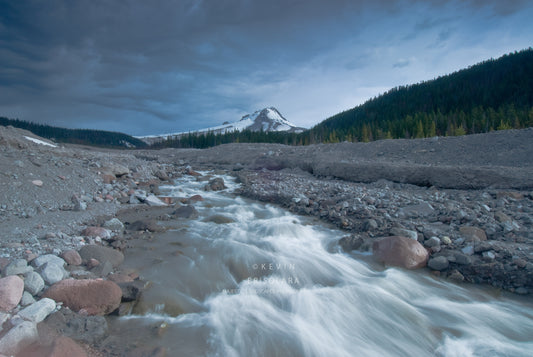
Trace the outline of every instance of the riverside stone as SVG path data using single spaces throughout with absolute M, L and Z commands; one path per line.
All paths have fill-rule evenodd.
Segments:
M 122 295 L 122 291 L 116 283 L 107 280 L 91 279 L 80 280 L 68 279 L 59 282 L 50 287 L 43 295 L 56 301 L 61 302 L 72 310 L 78 312 L 83 311 L 90 315 L 106 315 L 117 309 L 120 304 Z
M 404 236 L 414 240 L 418 240 L 418 235 L 416 231 L 406 229 L 397 227 L 393 227 L 390 231 L 390 234 L 394 236 Z
M 449 262 L 447 258 L 444 256 L 438 256 L 440 257 L 430 258 L 427 264 L 429 268 L 440 271 L 444 270 L 449 267 Z
M 476 227 L 468 226 L 464 226 L 459 228 L 459 230 L 461 234 L 465 239 L 465 240 L 469 242 L 486 241 L 487 237 L 485 232 L 483 229 Z
M 91 259 L 95 259 L 102 263 L 108 262 L 114 267 L 118 267 L 124 260 L 124 255 L 120 252 L 114 249 L 107 247 L 95 245 L 85 245 L 79 250 L 79 254 L 83 260 L 83 261 L 87 262 Z
M 9 311 L 13 309 L 17 306 L 21 299 L 23 294 L 24 288 L 24 281 L 19 277 L 15 275 L 11 275 L 0 279 L 0 311 Z
M 33 271 L 26 274 L 24 280 L 24 289 L 28 292 L 33 295 L 37 295 L 39 293 L 44 289 L 45 285 L 45 283 L 43 279 L 39 273 Z
M 30 321 L 37 323 L 42 321 L 50 314 L 54 311 L 56 307 L 56 303 L 54 300 L 47 298 L 43 298 L 20 311 L 17 315 L 21 317 L 25 320 Z
M 64 260 L 61 258 L 53 254 L 46 254 L 38 257 L 33 260 L 32 261 L 32 265 L 37 268 L 47 263 L 53 264 L 62 267 L 66 264 Z
M 24 307 L 32 304 L 36 302 L 36 301 L 33 296 L 33 295 L 26 291 L 24 291 L 20 302 L 20 306 Z
M 160 226 L 156 220 L 152 219 L 142 219 L 134 222 L 128 225 L 128 230 L 135 231 L 142 231 L 159 232 L 165 230 Z
M 96 227 L 92 226 L 85 228 L 80 234 L 86 237 L 99 237 L 103 239 L 107 239 L 111 238 L 111 233 L 108 229 L 101 227 Z
M 67 250 L 62 253 L 61 256 L 65 261 L 68 265 L 78 266 L 82 264 L 82 259 L 78 252 L 74 250 Z
M 431 238 L 425 241 L 424 244 L 425 246 L 430 247 L 434 247 L 439 246 L 441 242 L 439 238 L 437 237 L 431 237 Z
M 470 256 L 467 255 L 460 252 L 455 252 L 454 254 L 455 262 L 458 264 L 464 265 L 468 265 L 471 264 L 472 260 Z
M 125 166 L 120 164 L 112 163 L 108 163 L 105 168 L 101 169 L 103 170 L 104 174 L 113 175 L 116 177 L 120 177 L 126 175 L 130 173 L 130 170 Z
M 224 181 L 222 178 L 218 177 L 211 180 L 204 186 L 204 190 L 207 191 L 219 191 L 227 188 L 225 185 Z
M 338 242 L 342 249 L 346 252 L 350 252 L 350 251 L 359 249 L 363 244 L 365 240 L 361 237 L 357 235 L 352 235 L 350 236 L 342 237 Z
M 148 204 L 150 206 L 167 206 L 167 204 L 154 195 L 150 195 L 145 198 L 144 203 Z
M 51 262 L 40 265 L 37 271 L 41 276 L 47 285 L 52 285 L 62 280 L 68 276 L 68 272 L 61 266 L 52 262 Z
M 182 206 L 177 208 L 172 214 L 174 216 L 181 218 L 190 219 L 194 219 L 198 218 L 199 214 L 199 213 L 193 206 L 187 205 L 186 206 Z
M 24 259 L 14 259 L 4 268 L 3 272 L 4 276 L 15 275 L 22 275 L 27 273 L 28 272 L 34 270 L 29 266 L 27 265 L 27 261 Z
M 428 253 L 424 247 L 417 241 L 406 237 L 396 236 L 391 236 L 378 240 L 373 243 L 373 257 L 380 262 L 390 265 L 403 267 L 409 269 L 416 269 L 426 266 L 428 258 Z
M 124 224 L 117 218 L 113 218 L 105 222 L 103 226 L 108 229 L 121 232 L 124 230 Z
M 39 337 L 36 324 L 32 322 L 28 321 L 22 321 L 21 323 L 15 326 L 8 331 L 0 340 L 0 353 L 8 355 L 16 355 L 20 351 L 31 344 L 37 341 Z

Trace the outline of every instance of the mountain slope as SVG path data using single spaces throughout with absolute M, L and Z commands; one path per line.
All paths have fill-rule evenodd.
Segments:
M 456 135 L 485 132 L 497 129 L 519 128 L 533 125 L 533 49 L 529 49 L 507 55 L 495 60 L 489 60 L 445 76 L 417 84 L 395 88 L 359 106 L 333 116 L 320 123 L 304 134 L 310 142 L 365 141 L 374 139 L 423 137 L 439 135 Z
M 141 148 L 147 146 L 144 142 L 126 134 L 101 130 L 79 129 L 70 129 L 40 124 L 14 119 L 9 119 L 4 117 L 0 117 L 0 125 L 5 126 L 11 126 L 27 130 L 35 134 L 44 138 L 51 139 L 57 142 L 85 145 L 104 147 L 125 148 Z
M 143 136 L 139 136 L 138 138 L 150 144 L 172 138 L 188 135 L 213 134 L 222 134 L 245 131 L 260 132 L 283 132 L 296 133 L 303 132 L 306 128 L 301 128 L 296 126 L 283 117 L 281 113 L 274 107 L 269 107 L 244 116 L 238 121 L 230 123 L 227 122 L 219 126 L 212 127 L 189 132 L 183 132 L 157 135 Z

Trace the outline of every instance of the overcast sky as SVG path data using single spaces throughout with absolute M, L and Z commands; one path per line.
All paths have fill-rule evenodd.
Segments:
M 355 106 L 393 87 L 428 80 L 503 54 L 533 46 L 533 0 L 414 1 L 372 0 L 368 1 L 318 0 L 220 0 L 89 1 L 49 0 L 44 1 L 0 0 L 0 116 L 75 128 L 93 128 L 125 132 L 134 135 L 155 134 L 193 130 L 239 120 L 243 115 L 273 105 L 289 120 L 299 126 L 310 127 L 332 115 Z

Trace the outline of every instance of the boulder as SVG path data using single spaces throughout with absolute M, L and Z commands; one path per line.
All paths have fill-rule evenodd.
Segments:
M 48 298 L 44 298 L 30 305 L 19 312 L 18 316 L 22 317 L 24 320 L 31 321 L 35 323 L 38 323 L 42 321 L 55 310 L 56 304 L 54 300 Z
M 104 223 L 104 228 L 110 229 L 110 230 L 122 232 L 124 229 L 124 224 L 117 218 L 112 218 Z
M 61 256 L 65 261 L 68 265 L 78 266 L 82 264 L 82 259 L 78 252 L 74 250 L 67 250 L 62 253 Z
M 188 199 L 189 204 L 190 203 L 192 203 L 202 201 L 204 200 L 202 196 L 200 195 L 194 195 L 192 196 Z
M 122 165 L 114 163 L 108 163 L 102 170 L 104 174 L 116 176 L 114 177 L 120 177 L 126 175 L 130 173 L 130 170 L 126 167 Z
M 444 270 L 449 267 L 449 262 L 447 258 L 444 256 L 439 256 L 428 260 L 428 267 L 434 270 L 436 270 L 440 271 Z
M 164 228 L 159 225 L 156 220 L 152 219 L 141 219 L 143 220 L 138 220 L 128 225 L 128 230 L 135 231 L 142 231 L 159 232 L 164 230 Z
M 409 269 L 416 269 L 426 266 L 428 258 L 428 253 L 424 247 L 419 242 L 409 238 L 400 236 L 389 236 L 374 242 L 373 247 L 373 255 L 376 260 L 385 264 L 388 265 L 403 267 Z
M 50 287 L 43 296 L 54 300 L 57 302 L 61 302 L 72 310 L 78 312 L 82 310 L 89 315 L 105 315 L 110 313 L 117 309 L 120 304 L 122 296 L 122 291 L 116 283 L 110 281 L 97 279 L 90 279 L 80 280 L 68 279 L 59 282 Z
M 73 339 L 90 345 L 94 345 L 101 341 L 106 337 L 108 328 L 106 318 L 103 316 L 90 316 L 79 314 L 69 309 L 63 308 L 53 313 L 46 319 L 42 323 L 48 330 L 55 331 L 61 335 L 69 337 Z
M 483 229 L 476 227 L 468 226 L 464 226 L 459 228 L 459 230 L 463 238 L 468 242 L 486 241 L 487 237 L 485 232 Z
M 403 228 L 395 227 L 390 230 L 390 234 L 394 236 L 402 236 L 410 238 L 414 240 L 418 240 L 418 235 L 416 231 L 405 229 Z
M 36 270 L 41 276 L 47 285 L 52 285 L 68 277 L 68 272 L 64 268 L 64 267 L 51 262 L 42 265 Z
M 204 190 L 207 191 L 219 191 L 227 188 L 225 185 L 223 178 L 217 177 L 213 179 L 212 179 L 204 186 Z
M 173 216 L 181 218 L 190 219 L 194 219 L 198 218 L 199 214 L 199 213 L 193 206 L 187 205 L 186 206 L 182 206 L 176 209 L 172 214 Z
M 117 250 L 107 247 L 96 245 L 85 245 L 79 250 L 79 254 L 84 262 L 94 259 L 98 260 L 102 264 L 108 262 L 114 267 L 118 267 L 124 260 L 124 255 Z
M 66 263 L 63 259 L 55 255 L 51 254 L 45 254 L 47 255 L 42 255 L 32 260 L 32 265 L 37 268 L 47 263 L 53 264 L 58 266 L 63 267 Z
M 111 233 L 108 229 L 101 227 L 97 227 L 91 226 L 86 228 L 81 232 L 82 237 L 83 236 L 88 237 L 99 237 L 103 239 L 107 239 L 111 238 Z
M 353 250 L 356 250 L 360 248 L 364 242 L 363 238 L 357 235 L 352 235 L 350 236 L 346 236 L 340 239 L 338 242 L 341 247 L 345 252 L 349 252 Z
M 6 333 L 0 340 L 0 353 L 8 355 L 16 355 L 20 351 L 26 347 L 37 341 L 39 337 L 36 324 L 32 322 L 28 321 L 22 321 L 21 323 L 15 326 Z
M 24 289 L 24 281 L 19 277 L 15 275 L 12 275 L 7 277 L 0 279 L 0 311 L 9 311 L 15 308 L 19 303 L 22 297 Z
M 45 283 L 43 279 L 39 273 L 33 271 L 26 274 L 24 280 L 24 289 L 28 292 L 33 295 L 37 295 L 39 293 L 44 289 L 45 285 Z
M 15 275 L 22 275 L 27 273 L 28 272 L 33 270 L 32 268 L 27 265 L 27 261 L 24 259 L 14 259 L 4 268 L 3 272 L 4 276 Z
M 144 203 L 148 204 L 150 206 L 167 206 L 167 204 L 160 199 L 154 195 L 153 194 L 148 196 L 145 198 Z

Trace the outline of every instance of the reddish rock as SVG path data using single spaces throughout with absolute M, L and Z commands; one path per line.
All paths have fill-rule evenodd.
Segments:
M 70 265 L 78 266 L 82 264 L 82 259 L 78 252 L 74 250 L 67 250 L 61 254 L 61 256 L 69 266 Z
M 68 337 L 64 336 L 60 336 L 55 339 L 50 345 L 46 345 L 34 344 L 23 350 L 20 355 L 27 357 L 87 357 L 86 352 L 75 341 Z
M 406 237 L 396 236 L 391 236 L 375 241 L 373 245 L 373 255 L 376 260 L 387 265 L 403 267 L 409 269 L 416 269 L 426 266 L 428 259 L 428 253 L 424 247 L 417 241 Z
M 464 226 L 459 228 L 459 230 L 461 234 L 465 239 L 467 241 L 474 241 L 472 242 L 481 241 L 485 241 L 488 239 L 484 230 L 480 228 L 469 226 Z
M 187 172 L 185 173 L 191 176 L 197 176 L 195 177 L 201 176 L 203 175 L 189 168 Z
M 86 266 L 90 269 L 100 265 L 100 263 L 97 259 L 91 258 L 87 260 Z
M 0 279 L 0 311 L 9 311 L 13 309 L 17 306 L 21 299 L 24 291 L 24 281 L 19 277 L 15 275 L 11 275 L 4 278 Z
M 85 312 L 90 315 L 105 315 L 110 313 L 119 307 L 122 296 L 121 288 L 115 283 L 107 280 L 93 279 L 78 280 L 68 279 L 59 282 L 53 285 L 44 293 L 43 297 L 51 298 L 57 302 L 61 302 L 72 310 L 78 312 Z
M 88 237 L 99 237 L 103 239 L 107 239 L 111 237 L 110 231 L 102 227 L 89 226 L 81 232 L 81 235 Z
M 204 200 L 202 196 L 200 195 L 194 195 L 192 196 L 187 200 L 192 203 L 193 202 L 197 202 L 202 201 Z
M 165 203 L 165 204 L 170 205 L 174 203 L 174 198 L 172 197 L 159 197 L 159 199 Z
M 103 174 L 102 177 L 104 184 L 112 184 L 116 179 L 116 177 L 114 175 L 110 174 Z

